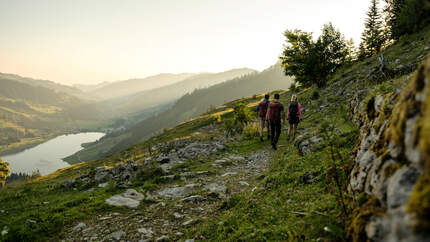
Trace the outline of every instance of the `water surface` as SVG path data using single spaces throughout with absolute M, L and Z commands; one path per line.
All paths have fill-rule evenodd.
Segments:
M 75 153 L 83 148 L 81 145 L 83 143 L 96 141 L 102 137 L 105 133 L 91 132 L 83 133 L 64 135 L 59 136 L 36 146 L 20 152 L 2 157 L 2 160 L 10 163 L 11 172 L 16 173 L 25 173 L 30 174 L 38 169 L 42 175 L 45 175 L 53 172 L 61 168 L 68 166 L 69 164 L 63 161 L 62 159 Z

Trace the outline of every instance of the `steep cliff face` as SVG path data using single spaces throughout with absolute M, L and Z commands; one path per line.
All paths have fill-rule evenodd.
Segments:
M 356 209 L 349 232 L 354 240 L 395 241 L 428 241 L 430 237 L 429 231 L 430 205 L 430 64 L 430 57 L 424 62 L 410 78 L 409 82 L 403 90 L 397 89 L 392 93 L 383 95 L 377 94 L 360 102 L 360 94 L 351 103 L 354 121 L 360 127 L 361 139 L 355 155 L 355 165 L 351 173 L 349 189 L 357 198 L 365 198 L 361 207 Z

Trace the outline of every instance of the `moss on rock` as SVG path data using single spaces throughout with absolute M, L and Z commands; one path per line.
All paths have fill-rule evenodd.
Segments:
M 352 216 L 353 219 L 350 222 L 347 228 L 347 237 L 353 241 L 366 241 L 367 239 L 365 228 L 366 225 L 372 217 L 376 216 L 377 217 L 385 216 L 385 211 L 382 207 L 379 201 L 376 197 L 372 196 L 360 207 L 358 207 L 353 211 Z
M 422 104 L 423 116 L 418 125 L 419 137 L 421 138 L 419 142 L 419 147 L 424 156 L 425 166 L 426 167 L 423 175 L 419 178 L 409 199 L 409 203 L 407 205 L 407 211 L 413 213 L 417 219 L 416 228 L 427 231 L 430 230 L 430 137 L 430 87 L 429 83 L 430 75 L 430 58 L 428 58 L 425 64 L 420 67 L 415 80 L 415 86 L 417 90 L 423 90 L 427 84 L 426 90 L 423 91 L 428 95 Z

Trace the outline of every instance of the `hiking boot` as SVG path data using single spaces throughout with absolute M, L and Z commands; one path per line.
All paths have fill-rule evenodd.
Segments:
M 275 150 L 277 150 L 276 144 L 272 143 L 272 148 Z
M 260 141 L 263 142 L 264 142 L 264 141 L 263 137 L 260 137 Z

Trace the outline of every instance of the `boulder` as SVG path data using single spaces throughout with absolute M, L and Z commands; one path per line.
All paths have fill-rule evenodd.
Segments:
M 105 201 L 108 205 L 115 206 L 126 206 L 131 208 L 135 208 L 139 206 L 141 200 L 144 199 L 144 195 L 132 189 L 128 189 L 125 193 L 112 196 Z

